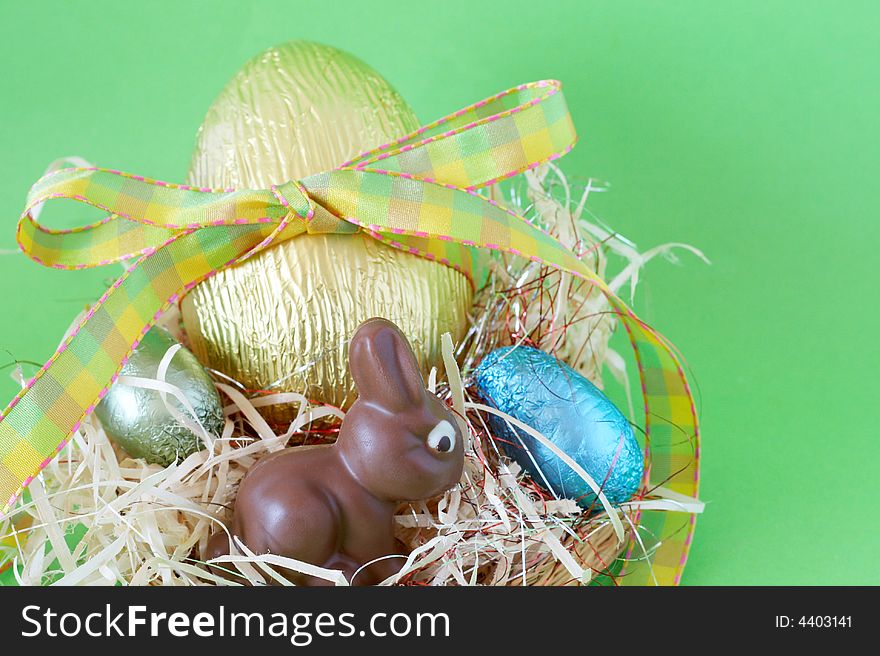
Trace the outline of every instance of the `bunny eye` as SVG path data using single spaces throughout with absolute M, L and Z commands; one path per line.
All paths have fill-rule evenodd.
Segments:
M 431 431 L 427 438 L 427 443 L 429 447 L 441 453 L 447 453 L 453 450 L 455 446 L 455 431 L 452 425 L 446 420 L 441 420 Z

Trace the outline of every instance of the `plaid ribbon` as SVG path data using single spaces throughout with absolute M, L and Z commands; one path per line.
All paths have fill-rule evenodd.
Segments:
M 303 234 L 364 232 L 392 246 L 454 267 L 472 278 L 478 274 L 473 260 L 480 249 L 503 251 L 541 262 L 582 278 L 601 288 L 627 329 L 637 358 L 646 404 L 647 429 L 652 453 L 658 440 L 675 450 L 675 438 L 663 428 L 673 426 L 696 441 L 696 416 L 687 380 L 672 349 L 655 331 L 639 320 L 599 277 L 554 238 L 477 191 L 566 154 L 577 140 L 559 82 L 542 81 L 518 86 L 453 113 L 402 138 L 365 153 L 333 170 L 263 190 L 218 190 L 176 185 L 106 169 L 69 167 L 45 176 L 31 188 L 18 228 L 18 245 L 33 260 L 53 268 L 78 269 L 131 260 L 131 265 L 88 312 L 83 320 L 0 416 L 0 498 L 8 499 L 2 511 L 6 514 L 26 486 L 65 445 L 109 389 L 140 339 L 167 308 L 206 278 L 274 244 Z M 69 230 L 49 230 L 32 216 L 44 202 L 58 197 L 91 205 L 110 215 L 99 222 Z M 652 465 L 661 476 L 671 473 L 673 462 Z M 687 494 L 695 494 L 696 482 L 676 488 Z M 697 471 L 692 450 L 685 469 Z

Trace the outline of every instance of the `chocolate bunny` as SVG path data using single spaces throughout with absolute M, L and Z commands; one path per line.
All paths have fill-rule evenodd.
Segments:
M 393 535 L 393 516 L 399 503 L 431 498 L 459 483 L 463 468 L 463 439 L 454 416 L 447 406 L 425 388 L 413 351 L 401 331 L 390 321 L 374 317 L 359 326 L 349 345 L 349 367 L 360 396 L 346 415 L 335 445 L 289 448 L 266 457 L 253 466 L 242 481 L 236 498 L 231 533 L 257 554 L 271 553 L 342 571 L 350 581 L 363 564 L 384 556 L 407 553 Z M 353 584 L 376 584 L 399 571 L 404 561 L 401 557 L 378 561 L 358 572 Z M 205 558 L 210 559 L 229 552 L 227 534 L 219 533 L 211 537 Z M 303 585 L 320 585 L 328 582 L 287 571 L 291 581 Z

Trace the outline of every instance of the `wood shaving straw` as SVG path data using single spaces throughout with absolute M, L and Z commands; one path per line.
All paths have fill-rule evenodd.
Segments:
M 539 488 L 499 451 L 486 421 L 487 412 L 499 413 L 475 399 L 468 374 L 484 355 L 497 346 L 519 342 L 532 344 L 555 354 L 600 385 L 603 366 L 628 388 L 623 358 L 607 346 L 616 324 L 605 299 L 588 285 L 535 264 L 497 256 L 489 264 L 494 274 L 478 299 L 470 331 L 453 355 L 452 340 L 444 340 L 445 380 L 433 372 L 429 385 L 456 410 L 467 433 L 464 472 L 459 486 L 433 500 L 400 506 L 396 518 L 397 535 L 410 551 L 399 555 L 404 567 L 385 584 L 438 585 L 578 585 L 590 582 L 598 573 L 607 573 L 632 538 L 642 545 L 644 558 L 650 557 L 649 539 L 632 523 L 637 508 L 700 513 L 703 504 L 660 488 L 615 510 L 600 494 L 599 512 L 587 515 L 573 500 L 556 499 Z M 189 417 L 178 417 L 201 437 L 206 448 L 167 468 L 132 459 L 112 444 L 96 419 L 87 420 L 65 450 L 33 482 L 11 516 L 0 522 L 0 554 L 12 563 L 17 581 L 24 585 L 200 585 L 239 585 L 286 584 L 283 568 L 326 579 L 336 585 L 351 585 L 341 573 L 276 555 L 257 555 L 236 539 L 235 553 L 215 560 L 211 570 L 198 557 L 213 532 L 224 531 L 240 480 L 261 457 L 288 446 L 331 441 L 344 414 L 336 408 L 311 404 L 304 396 L 292 392 L 249 397 L 226 381 L 216 385 L 227 401 L 223 434 L 209 435 Z M 667 245 L 642 253 L 599 223 L 582 218 L 588 194 L 602 189 L 589 182 L 575 205 L 568 180 L 557 168 L 548 165 L 526 175 L 525 195 L 508 200 L 562 240 L 604 277 L 609 253 L 623 258 L 626 266 L 609 282 L 613 289 L 636 285 L 640 268 L 651 258 L 680 245 Z M 186 397 L 163 378 L 174 352 L 169 351 L 154 379 L 126 378 L 120 383 L 147 388 L 179 400 Z M 274 404 L 295 404 L 299 411 L 291 424 L 278 428 L 267 423 L 258 410 Z M 217 576 L 217 568 L 226 569 L 230 577 Z M 548 441 L 531 428 L 536 439 Z

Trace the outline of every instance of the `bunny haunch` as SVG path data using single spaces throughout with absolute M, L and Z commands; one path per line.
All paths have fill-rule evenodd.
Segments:
M 271 553 L 329 569 L 341 570 L 352 585 L 378 584 L 400 570 L 409 551 L 393 536 L 393 515 L 400 502 L 423 500 L 439 495 L 459 483 L 464 465 L 463 439 L 451 409 L 425 388 L 415 355 L 401 331 L 388 320 L 376 318 L 364 322 L 354 334 L 349 349 L 349 368 L 360 395 L 345 416 L 337 441 L 331 445 L 292 447 L 263 458 L 250 470 L 240 485 L 229 532 L 256 554 Z M 223 531 L 213 536 L 203 557 L 210 559 L 229 553 L 229 535 Z M 290 580 L 301 585 L 329 584 L 323 579 L 287 571 Z

